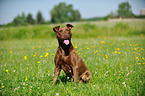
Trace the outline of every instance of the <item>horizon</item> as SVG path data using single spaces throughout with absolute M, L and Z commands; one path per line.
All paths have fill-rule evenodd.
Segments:
M 31 13 L 34 19 L 35 17 L 36 19 L 36 15 L 38 11 L 41 11 L 44 19 L 46 20 L 44 21 L 48 20 L 50 21 L 51 19 L 50 12 L 53 8 L 54 6 L 59 4 L 61 2 L 65 2 L 68 6 L 68 4 L 72 4 L 73 5 L 73 9 L 75 9 L 79 10 L 82 19 L 87 19 L 97 17 L 104 17 L 108 15 L 109 13 L 114 12 L 118 10 L 118 5 L 121 3 L 125 2 L 129 2 L 132 8 L 132 12 L 136 15 L 140 15 L 140 11 L 144 8 L 145 8 L 145 0 L 119 0 L 115 1 L 111 0 L 102 0 L 101 2 L 98 0 L 91 0 L 92 2 L 85 0 L 81 1 L 73 0 L 57 0 L 52 1 L 48 0 L 41 0 L 43 1 L 37 0 L 30 0 L 32 1 L 26 0 L 25 1 L 19 0 L 12 0 L 14 1 L 8 0 L 0 0 L 0 25 L 5 24 L 7 24 L 13 21 L 13 20 L 19 13 L 21 16 L 22 12 L 24 12 L 26 17 L 28 13 Z

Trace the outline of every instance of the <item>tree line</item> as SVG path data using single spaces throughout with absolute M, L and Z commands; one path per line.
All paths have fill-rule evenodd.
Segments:
M 129 3 L 130 2 L 124 2 L 118 5 L 118 10 L 114 12 L 112 12 L 106 16 L 104 17 L 98 17 L 100 18 L 96 17 L 87 19 L 82 19 L 79 10 L 75 10 L 73 9 L 73 5 L 71 4 L 67 5 L 67 4 L 63 2 L 64 3 L 59 3 L 59 4 L 54 6 L 52 10 L 50 11 L 51 19 L 50 21 L 45 21 L 45 19 L 44 19 L 42 14 L 41 11 L 38 11 L 36 15 L 36 19 L 34 19 L 31 13 L 27 14 L 27 17 L 24 12 L 20 15 L 18 15 L 13 19 L 14 20 L 10 23 L 6 25 L 10 26 L 8 25 L 13 26 L 26 25 L 41 24 L 58 23 L 70 22 L 77 21 L 84 21 L 101 20 L 107 20 L 108 17 L 123 17 L 140 18 L 145 18 L 145 16 L 137 16 L 133 14 L 131 6 Z
M 46 21 L 46 23 L 42 15 L 41 11 L 38 11 L 36 17 L 36 19 L 34 19 L 31 13 L 28 13 L 27 17 L 24 12 L 20 15 L 18 15 L 14 18 L 12 22 L 7 24 L 8 25 L 18 26 L 22 25 L 26 25 L 31 24 L 31 25 L 36 24 L 45 24 L 50 22 Z

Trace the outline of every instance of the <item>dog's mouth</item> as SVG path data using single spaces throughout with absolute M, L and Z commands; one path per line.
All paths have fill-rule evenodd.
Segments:
M 69 45 L 70 41 L 69 40 L 65 40 L 62 42 L 66 45 Z

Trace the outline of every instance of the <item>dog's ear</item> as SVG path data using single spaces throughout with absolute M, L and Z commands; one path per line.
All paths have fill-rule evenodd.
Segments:
M 57 26 L 53 28 L 53 31 L 56 32 L 59 30 L 60 26 Z
M 71 24 L 67 24 L 66 26 L 70 29 L 72 29 L 72 27 L 75 27 Z

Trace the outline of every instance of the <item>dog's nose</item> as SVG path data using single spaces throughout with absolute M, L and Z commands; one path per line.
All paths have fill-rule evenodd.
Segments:
M 69 34 L 64 34 L 64 37 L 67 37 L 68 35 Z

